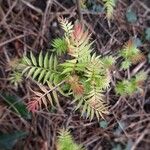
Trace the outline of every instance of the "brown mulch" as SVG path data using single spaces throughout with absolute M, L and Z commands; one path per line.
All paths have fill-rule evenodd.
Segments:
M 113 89 L 109 89 L 106 93 L 107 101 L 110 105 L 110 115 L 105 117 L 108 124 L 106 128 L 99 127 L 102 120 L 98 122 L 95 118 L 92 122 L 80 116 L 80 112 L 74 112 L 70 99 L 67 100 L 61 97 L 59 97 L 64 113 L 62 113 L 56 110 L 49 112 L 45 110 L 42 110 L 32 115 L 31 119 L 22 118 L 13 111 L 4 103 L 2 98 L 0 96 L 0 133 L 10 133 L 14 131 L 24 131 L 28 132 L 28 136 L 24 139 L 17 142 L 13 150 L 18 150 L 22 149 L 27 150 L 56 150 L 56 140 L 58 130 L 63 127 L 69 128 L 76 142 L 83 144 L 88 150 L 111 150 L 113 147 L 117 149 L 117 145 L 121 146 L 121 150 L 149 150 L 150 144 L 150 115 L 149 110 L 145 110 L 144 104 L 150 97 L 150 80 L 147 80 L 144 89 L 143 95 L 138 95 L 126 98 L 123 98 L 115 95 Z M 79 13 L 75 4 L 75 3 L 70 0 L 44 0 L 0 0 L 0 93 L 7 92 L 20 96 L 24 104 L 30 95 L 28 86 L 32 86 L 29 81 L 24 82 L 22 86 L 16 89 L 11 85 L 7 79 L 11 71 L 9 65 L 14 58 L 21 58 L 23 54 L 32 51 L 38 54 L 41 50 L 46 51 L 50 46 L 51 39 L 62 35 L 63 33 L 57 20 L 59 16 L 65 17 L 74 22 L 78 17 Z M 150 26 L 150 4 L 149 0 L 142 1 L 138 0 L 119 0 L 115 11 L 114 18 L 109 25 L 104 13 L 95 12 L 88 10 L 81 10 L 81 14 L 83 18 L 83 22 L 89 29 L 95 42 L 94 46 L 98 54 L 104 55 L 111 54 L 115 55 L 125 42 L 131 37 L 143 37 L 143 34 L 146 28 Z M 131 24 L 126 21 L 125 14 L 126 11 L 129 7 L 135 10 L 138 15 L 137 23 Z M 131 74 L 134 74 L 141 69 L 149 70 L 149 65 L 147 60 L 131 69 Z M 146 40 L 140 48 L 142 50 L 146 57 L 150 48 L 150 44 Z

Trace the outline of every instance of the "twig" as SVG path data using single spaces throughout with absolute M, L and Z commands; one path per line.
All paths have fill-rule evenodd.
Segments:
M 129 67 L 127 70 L 128 81 L 131 77 L 130 72 L 130 71 Z
M 146 13 L 150 12 L 150 8 L 145 4 L 142 2 L 138 0 L 137 1 L 146 11 Z
M 4 46 L 4 50 L 3 51 L 6 58 L 8 64 L 10 62 L 10 58 L 5 47 Z
M 113 113 L 114 117 L 116 120 L 118 124 L 122 130 L 125 134 L 125 135 L 129 140 L 129 137 L 127 133 L 124 129 L 119 120 L 118 120 L 116 115 L 114 114 L 116 113 Z
M 146 61 L 145 61 L 141 63 L 135 67 L 131 73 L 131 76 L 133 76 L 145 65 Z
M 107 34 L 119 44 L 121 44 L 121 42 L 110 33 L 99 21 L 98 23 L 104 30 Z
M 123 99 L 130 108 L 135 112 L 136 112 L 136 109 L 133 107 L 132 106 L 126 99 L 124 96 Z
M 80 0 L 76 0 L 77 8 L 79 19 L 81 22 L 82 24 L 83 20 L 83 17 L 81 11 L 81 9 Z
M 66 8 L 60 3 L 56 0 L 53 0 L 55 4 L 56 3 L 58 6 L 59 4 L 59 7 L 63 8 L 67 13 L 68 11 L 68 9 Z
M 114 110 L 120 102 L 122 99 L 121 95 L 118 100 L 114 105 L 114 106 L 111 107 L 110 111 Z
M 27 35 L 20 35 L 18 36 L 17 36 L 8 40 L 1 43 L 0 42 L 0 47 L 1 47 L 17 39 L 19 39 L 26 36 Z
M 46 26 L 47 28 L 46 24 L 47 26 L 46 20 L 47 22 L 47 17 L 49 6 L 50 8 L 51 0 L 48 0 L 47 3 L 47 5 L 43 16 L 42 25 L 43 26 L 42 29 L 41 33 L 41 37 L 44 37 Z M 43 45 L 43 39 L 41 42 L 41 45 Z
M 49 90 L 45 93 L 38 99 L 40 99 L 47 95 L 49 93 L 55 90 L 66 81 L 64 79 L 63 81 L 59 83 L 53 88 Z
M 24 0 L 21 0 L 22 2 L 23 3 L 35 11 L 42 15 L 43 15 L 43 12 L 38 8 L 37 8 L 28 2 Z
M 7 17 L 11 12 L 14 7 L 16 6 L 17 2 L 17 0 L 12 4 L 12 5 L 5 16 L 4 17 L 0 23 L 0 25 L 4 23 L 2 22 L 5 22 Z
M 57 16 L 62 15 L 67 15 L 71 13 L 73 14 L 71 15 L 76 15 L 76 13 L 74 9 L 70 9 L 70 10 L 66 12 L 67 11 L 53 12 L 49 12 L 49 15 L 53 15 Z M 98 12 L 94 12 L 86 10 L 85 10 L 81 12 L 82 16 L 85 15 L 89 14 L 92 15 L 96 15 L 101 16 L 105 13 Z
M 136 150 L 137 145 L 141 142 L 145 135 L 149 133 L 149 131 L 150 130 L 146 129 L 144 131 L 139 137 L 136 141 L 131 148 L 131 150 Z

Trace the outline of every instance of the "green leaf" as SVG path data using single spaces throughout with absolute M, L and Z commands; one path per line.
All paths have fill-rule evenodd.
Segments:
M 150 28 L 147 28 L 145 31 L 145 35 L 146 37 L 145 36 L 146 40 L 150 41 Z
M 48 58 L 49 60 L 48 55 L 48 53 L 46 53 L 46 55 L 44 59 L 44 68 L 48 68 L 48 66 L 49 64 L 48 65 L 49 61 Z
M 32 75 L 36 69 L 36 67 L 32 67 L 29 71 L 27 75 L 27 78 L 31 76 L 32 76 Z
M 143 44 L 140 38 L 135 38 L 134 40 L 134 44 L 135 42 L 136 47 L 139 47 Z
M 49 77 L 49 80 L 47 80 L 52 82 L 55 78 L 56 78 L 55 73 L 51 73 Z
M 79 109 L 82 105 L 83 103 L 83 99 L 81 99 L 75 109 L 75 110 Z
M 24 69 L 23 68 L 22 75 L 23 75 L 32 67 L 29 66 L 27 67 Z
M 33 79 L 34 79 L 39 75 L 42 70 L 42 68 L 37 68 L 39 69 L 36 69 L 33 75 Z
M 108 122 L 104 120 L 103 120 L 99 122 L 100 127 L 105 129 L 106 128 L 108 127 Z
M 91 121 L 94 117 L 94 111 L 96 110 L 92 109 L 91 108 L 90 119 Z
M 6 134 L 0 134 L 0 146 L 1 150 L 12 150 L 14 145 L 15 145 L 17 141 L 21 139 L 26 137 L 28 134 L 29 133 L 21 131 L 17 131 L 12 133 Z
M 41 50 L 39 57 L 39 66 L 42 67 L 43 67 L 43 57 L 42 52 Z
M 109 68 L 114 65 L 116 60 L 115 59 L 114 57 L 110 56 L 105 56 L 102 60 L 103 63 L 106 68 Z
M 50 82 L 47 81 L 47 84 L 48 84 L 49 88 L 52 90 L 52 95 L 53 95 L 53 97 L 57 105 L 60 106 L 60 104 L 59 104 L 59 100 L 58 100 L 57 92 L 56 92 L 56 89 L 54 89 L 53 85 Z M 53 90 L 52 90 L 53 89 Z
M 58 39 L 54 39 L 52 43 L 53 48 L 54 46 L 54 51 L 55 51 L 57 55 L 61 55 L 65 53 L 67 49 L 67 44 L 66 40 L 61 38 L 56 38 Z
M 24 56 L 23 61 L 27 63 L 28 65 L 32 65 L 31 61 L 28 57 Z
M 135 23 L 137 20 L 137 16 L 135 12 L 133 10 L 129 9 L 128 9 L 126 13 L 126 17 L 128 22 L 131 23 Z
M 92 10 L 94 12 L 104 12 L 104 7 L 103 9 L 102 5 L 98 4 L 94 4 L 96 5 L 93 5 Z
M 115 90 L 117 94 L 124 95 L 126 94 L 124 82 L 122 81 L 123 82 L 118 82 L 116 85 Z
M 45 75 L 43 82 L 44 84 L 46 82 L 51 75 L 51 72 L 49 70 Z
M 31 118 L 31 116 L 27 110 L 25 105 L 22 103 L 21 98 L 18 97 L 14 95 L 6 93 L 2 93 L 1 95 L 0 93 L 0 97 L 2 97 L 5 102 L 10 106 L 10 108 L 18 114 L 22 116 L 20 117 L 23 117 L 29 119 Z
M 34 56 L 32 52 L 30 52 L 30 54 L 31 60 L 34 66 L 37 66 L 36 58 Z
M 121 69 L 127 69 L 131 66 L 131 62 L 128 60 L 124 60 L 126 61 L 123 61 L 121 65 Z
M 67 68 L 60 74 L 65 74 L 73 71 L 73 68 Z
M 46 72 L 46 70 L 42 70 L 42 71 L 39 76 L 38 81 L 39 82 L 42 80 Z
M 51 55 L 49 61 L 49 69 L 52 70 L 53 68 L 53 64 L 54 58 L 53 60 L 53 55 Z
M 60 150 L 84 150 L 83 146 L 75 143 L 75 141 L 74 141 L 72 136 L 68 130 L 63 129 L 62 128 L 59 132 L 57 143 L 58 146 Z
M 58 69 L 57 68 L 57 63 L 58 65 L 57 59 L 58 58 L 54 57 L 54 63 L 53 61 L 54 65 L 54 70 Z
M 104 6 L 106 9 L 107 14 L 106 12 L 106 14 L 108 19 L 111 19 L 113 14 L 114 8 L 116 4 L 115 5 L 115 0 L 103 0 L 104 2 Z
M 136 82 L 145 81 L 147 78 L 147 73 L 143 71 L 138 72 L 135 76 L 135 80 Z

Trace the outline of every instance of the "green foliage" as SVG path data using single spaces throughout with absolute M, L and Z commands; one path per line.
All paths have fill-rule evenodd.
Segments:
M 57 150 L 84 150 L 81 145 L 79 145 L 74 142 L 72 137 L 69 131 L 62 129 L 64 130 L 60 130 L 57 142 Z
M 82 9 L 85 9 L 86 7 L 86 0 L 80 0 L 79 2 Z
M 129 67 L 133 64 L 132 63 L 130 60 L 126 59 L 124 59 L 126 60 L 122 62 L 121 67 L 122 69 L 126 69 L 131 68 Z
M 107 57 L 102 58 L 102 61 L 103 63 L 106 68 L 110 68 L 114 66 L 112 65 L 114 65 L 116 61 L 114 57 L 110 56 L 105 56 Z
M 141 71 L 135 75 L 135 81 L 138 83 L 145 81 L 147 78 L 147 73 L 143 71 Z
M 24 105 L 20 98 L 10 93 L 2 93 L 1 95 L 0 93 L 0 97 L 6 102 L 10 109 L 11 109 L 16 113 L 22 117 L 25 118 L 29 119 L 31 117 L 25 105 L 25 103 Z
M 129 80 L 127 80 L 125 79 L 117 83 L 116 88 L 116 93 L 123 96 L 132 95 L 140 89 L 143 83 L 146 79 L 147 77 L 147 73 L 142 71 L 140 72 L 133 77 Z
M 128 9 L 126 13 L 126 17 L 128 22 L 131 23 L 135 23 L 137 20 L 137 16 L 135 12 L 133 10 L 129 9 Z
M 114 0 L 103 0 L 104 4 L 104 6 L 106 9 L 106 15 L 108 19 L 112 19 L 113 16 L 114 8 L 116 5 L 116 1 Z
M 20 131 L 17 131 L 12 133 L 6 134 L 2 134 L 1 132 L 0 137 L 0 146 L 1 150 L 12 150 L 17 141 L 21 139 L 26 137 L 28 133 Z
M 100 4 L 93 4 L 92 9 L 91 7 L 91 11 L 101 13 L 99 12 L 104 12 L 103 6 Z
M 55 39 L 52 45 L 55 49 L 56 55 L 45 53 L 45 57 L 41 52 L 36 58 L 31 52 L 29 56 L 24 56 L 21 66 L 22 66 L 22 74 L 33 79 L 35 79 L 39 82 L 45 83 L 47 82 L 50 90 L 45 89 L 41 84 L 39 87 L 42 92 L 37 92 L 33 91 L 36 96 L 32 98 L 28 105 L 28 109 L 33 112 L 38 108 L 39 110 L 42 104 L 47 108 L 48 103 L 47 103 L 46 99 L 50 100 L 50 105 L 53 106 L 52 99 L 54 98 L 58 106 L 59 104 L 56 91 L 58 91 L 62 94 L 66 96 L 66 94 L 64 93 L 62 84 L 55 88 L 59 83 L 63 83 L 65 85 L 69 85 L 69 87 L 67 95 L 73 94 L 75 100 L 73 102 L 78 102 L 76 109 L 80 108 L 84 110 L 82 110 L 82 114 L 86 113 L 88 117 L 92 120 L 96 115 L 98 119 L 104 115 L 102 114 L 108 114 L 108 108 L 105 102 L 103 92 L 109 87 L 110 79 L 110 75 L 109 70 L 115 61 L 113 57 L 111 56 L 103 58 L 94 54 L 91 55 L 91 50 L 92 52 L 91 46 L 93 42 L 89 42 L 90 35 L 79 22 L 76 22 L 74 26 L 69 22 L 65 19 L 60 19 L 61 25 L 65 32 L 64 38 L 60 39 Z M 67 53 L 70 58 L 63 63 L 58 62 L 58 55 L 63 55 L 61 54 Z
M 18 85 L 21 84 L 22 80 L 23 81 L 22 77 L 22 73 L 21 73 L 17 71 L 13 71 L 15 72 L 11 73 L 9 79 L 11 84 L 13 84 L 17 89 L 18 87 Z
M 59 21 L 62 28 L 65 32 L 64 35 L 65 33 L 65 38 L 69 37 L 73 31 L 73 27 L 72 23 L 67 20 L 68 19 L 59 18 Z
M 28 109 L 33 112 L 39 109 L 41 109 L 43 105 L 47 108 L 48 105 L 55 106 L 55 104 L 60 107 L 58 98 L 57 94 L 59 93 L 65 96 L 73 96 L 74 100 L 71 102 L 76 104 L 75 110 L 81 110 L 81 116 L 85 116 L 91 120 L 95 117 L 96 115 L 97 119 L 104 118 L 103 115 L 108 114 L 108 106 L 105 101 L 105 97 L 104 92 L 109 88 L 111 80 L 111 72 L 114 66 L 115 62 L 115 58 L 111 56 L 106 56 L 104 57 L 98 56 L 94 53 L 91 54 L 92 50 L 92 46 L 93 42 L 90 42 L 90 35 L 83 25 L 82 25 L 77 21 L 74 25 L 66 19 L 60 18 L 60 22 L 61 26 L 64 30 L 64 37 L 55 39 L 52 44 L 53 47 L 52 54 L 46 53 L 44 56 L 42 52 L 36 57 L 31 52 L 29 56 L 24 56 L 22 62 L 21 66 L 19 65 L 20 70 L 24 76 L 29 77 L 33 79 L 48 85 L 48 88 L 46 88 L 41 84 L 39 84 L 39 92 L 32 91 L 35 95 L 28 104 Z M 124 46 L 123 50 L 121 50 L 120 55 L 124 60 L 122 63 L 122 68 L 125 69 L 129 68 L 131 65 L 143 60 L 143 55 L 132 40 L 128 40 L 130 41 Z M 147 77 L 140 73 L 135 78 L 128 80 L 124 79 L 124 80 L 117 83 L 116 92 L 121 95 L 130 95 L 136 91 L 140 84 L 140 80 L 143 80 Z M 64 53 L 67 59 L 62 62 L 58 57 L 63 55 Z
M 57 66 L 58 64 L 56 56 L 52 55 L 48 55 L 50 54 L 47 52 L 44 57 L 41 51 L 38 57 L 38 59 L 36 59 L 36 58 L 32 53 L 31 51 L 29 59 L 27 56 L 24 56 L 23 59 L 23 65 L 24 63 L 22 74 L 25 74 L 27 78 L 30 77 L 34 78 L 32 79 L 37 79 L 38 82 L 42 81 L 44 84 L 47 80 L 50 81 L 56 81 L 56 83 L 58 73 L 57 70 Z
M 145 31 L 145 36 L 146 40 L 150 41 L 150 28 L 147 28 Z
M 103 119 L 103 114 L 108 114 L 108 108 L 105 101 L 104 100 L 104 95 L 102 94 L 102 90 L 99 89 L 99 87 L 93 86 L 93 90 L 90 91 L 86 96 L 82 97 L 78 97 L 72 102 L 74 102 L 78 101 L 78 105 L 76 106 L 76 110 L 82 106 L 83 106 L 82 112 L 81 115 L 84 116 L 82 115 L 86 114 L 86 118 L 90 118 L 90 120 L 92 120 L 95 114 L 98 120 L 100 119 L 100 115 Z
M 105 120 L 103 120 L 99 122 L 100 127 L 106 129 L 108 126 L 108 122 Z
M 135 38 L 134 41 L 135 45 L 138 47 L 142 46 L 143 44 L 140 38 Z
M 136 64 L 136 63 L 140 62 L 146 58 L 144 56 L 137 47 L 134 41 L 133 40 L 129 40 L 124 46 L 120 53 L 120 56 L 123 57 L 124 61 L 122 62 L 121 67 L 123 69 L 128 69 L 132 64 Z
M 121 52 L 121 56 L 126 59 L 131 59 L 133 56 L 138 54 L 139 52 L 139 48 L 138 50 L 134 42 L 133 44 L 133 41 L 129 41 L 124 47 L 122 51 Z
M 123 96 L 130 95 L 131 95 L 137 90 L 137 86 L 136 85 L 135 80 L 125 80 L 125 79 L 122 81 L 117 83 L 116 88 L 116 93 Z
M 56 40 L 55 38 L 52 44 L 53 48 L 54 46 L 54 51 L 55 51 L 57 55 L 61 55 L 65 53 L 66 53 L 68 47 L 67 44 L 66 40 L 63 38 L 64 39 L 58 38 Z
M 100 59 L 101 58 L 95 55 L 97 54 L 93 54 L 89 60 L 89 63 L 87 64 L 85 69 L 84 72 L 86 78 L 85 81 L 88 85 L 87 89 L 85 89 L 85 93 L 83 96 L 75 98 L 74 102 L 77 102 L 78 100 L 78 104 L 76 108 L 77 109 L 83 106 L 82 115 L 85 113 L 86 113 L 86 117 L 91 119 L 92 120 L 95 114 L 99 120 L 99 116 L 103 117 L 103 114 L 108 114 L 107 106 L 104 100 L 104 95 L 102 94 L 104 90 L 105 90 L 109 87 L 110 79 L 109 73 L 107 69 L 105 67 Z
M 83 0 L 87 2 L 83 2 L 85 3 L 83 4 L 87 6 L 85 8 L 92 12 L 100 12 L 98 13 L 103 12 L 104 12 L 104 9 L 100 1 L 100 3 L 97 3 L 101 0 L 97 1 L 99 0 Z

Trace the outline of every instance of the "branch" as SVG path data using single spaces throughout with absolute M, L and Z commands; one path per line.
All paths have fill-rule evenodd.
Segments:
M 43 12 L 41 11 L 42 10 L 34 6 L 30 3 L 24 0 L 21 0 L 21 2 L 25 4 L 25 5 L 29 7 L 33 10 L 42 15 L 43 15 Z
M 81 10 L 81 7 L 80 0 L 76 0 L 77 7 L 77 11 L 78 13 L 79 19 L 81 22 L 82 24 L 83 18 Z

